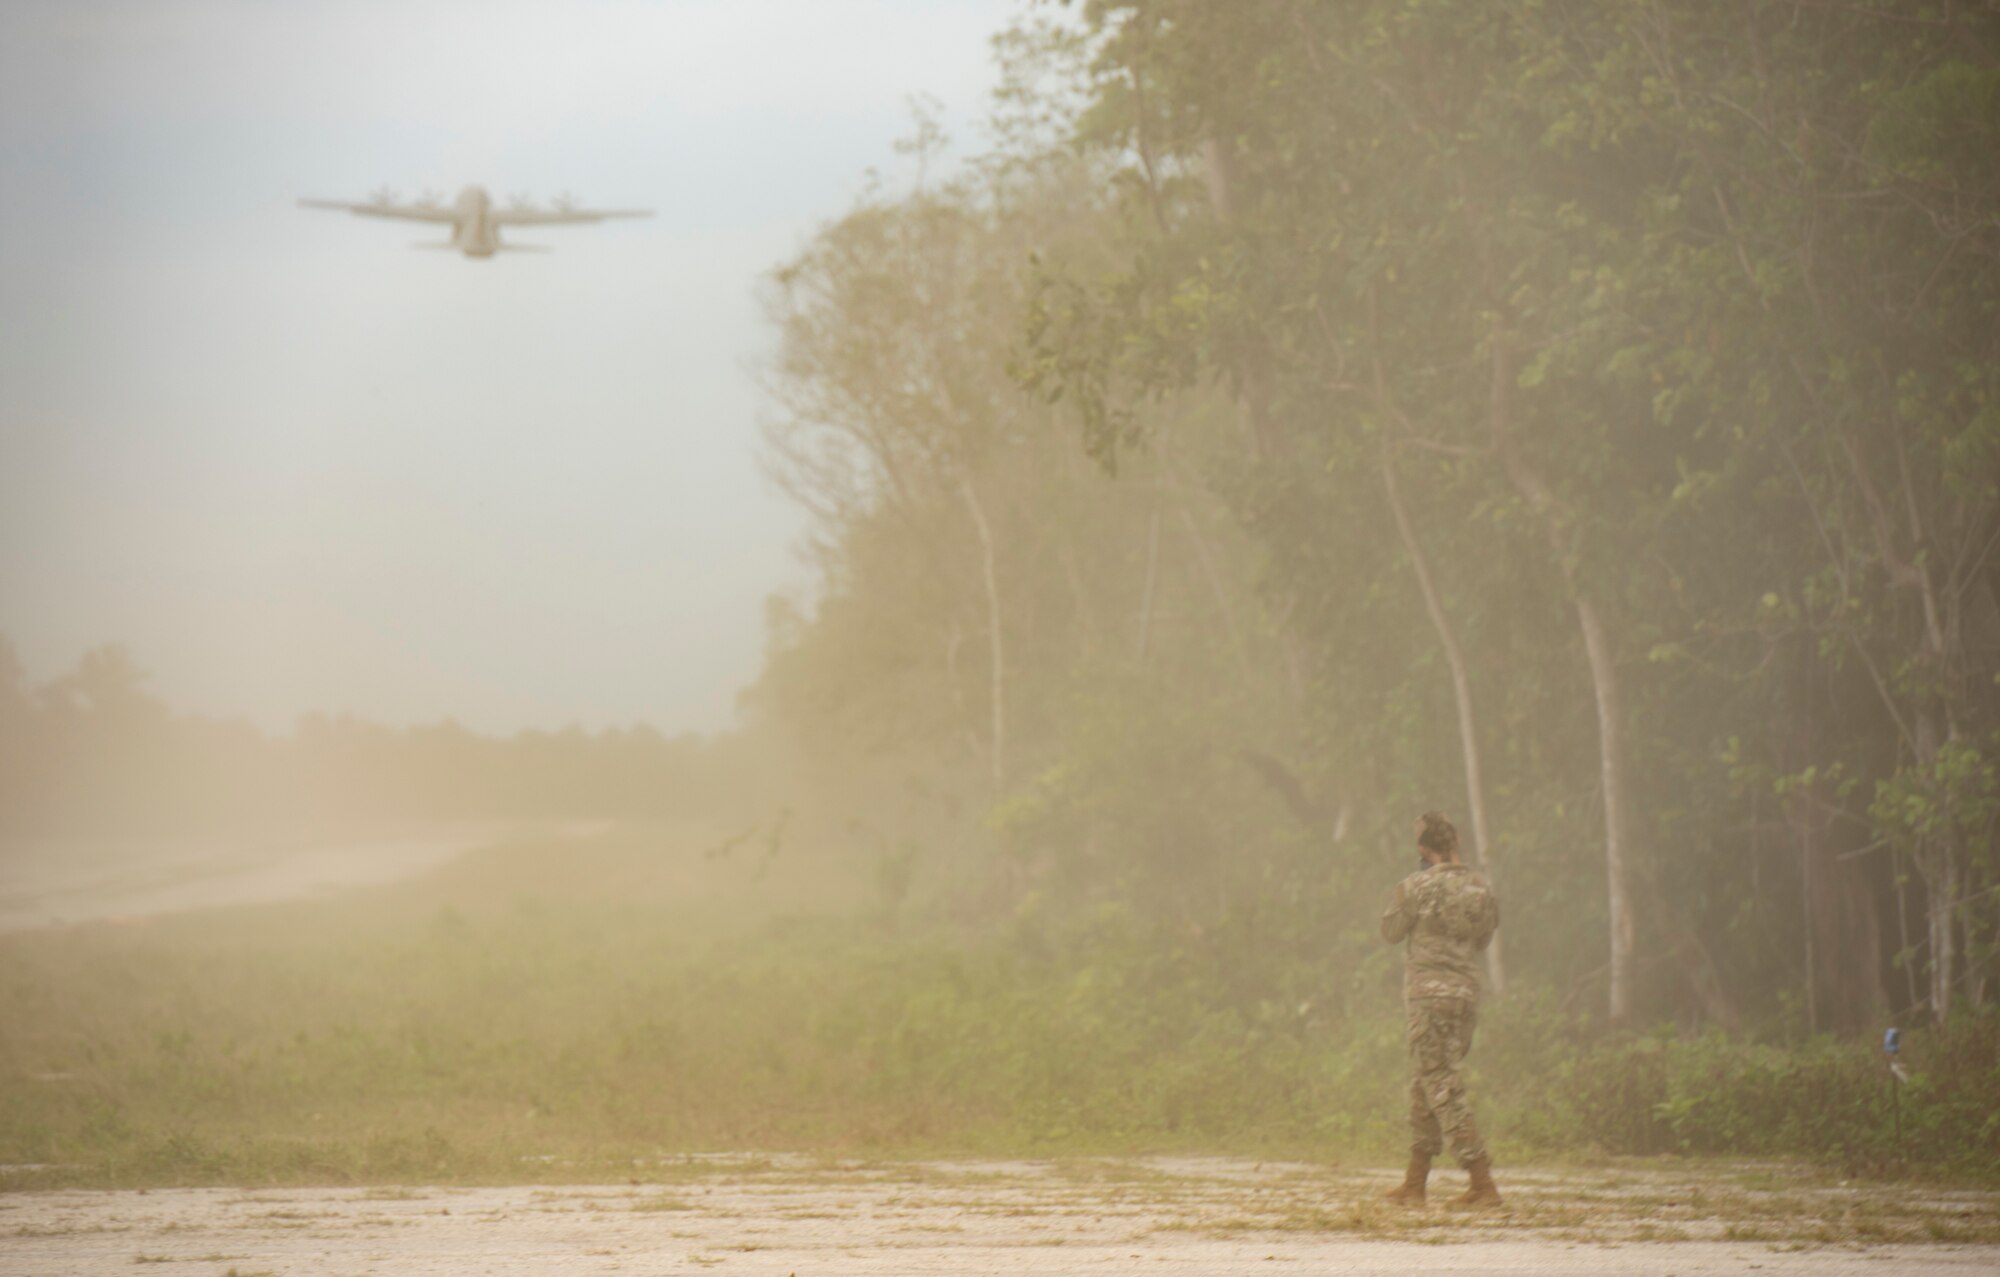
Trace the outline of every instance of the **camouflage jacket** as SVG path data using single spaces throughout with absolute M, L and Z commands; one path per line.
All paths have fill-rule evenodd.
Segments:
M 1381 932 L 1388 943 L 1407 942 L 1404 991 L 1406 999 L 1430 998 L 1478 999 L 1480 956 L 1500 922 L 1497 901 L 1485 877 L 1465 865 L 1449 864 L 1411 874 L 1398 884 L 1381 918 Z

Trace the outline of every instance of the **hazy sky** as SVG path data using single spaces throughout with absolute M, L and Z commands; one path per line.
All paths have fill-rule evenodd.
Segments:
M 870 165 L 893 171 L 912 93 L 936 96 L 954 135 L 972 142 L 994 77 L 986 39 L 1021 10 L 1016 0 L 737 0 L 253 3 L 246 0 L 0 0 L 0 624 L 37 680 L 63 671 L 90 645 L 126 641 L 174 706 L 284 726 L 306 708 L 408 724 L 453 716 L 481 730 L 650 721 L 667 730 L 721 728 L 761 662 L 763 597 L 806 584 L 792 553 L 801 525 L 756 467 L 759 397 L 747 367 L 771 346 L 756 303 L 757 279 L 858 194 Z M 654 220 L 511 233 L 556 250 L 476 261 L 407 247 L 446 229 L 297 209 L 299 196 L 357 199 L 379 186 L 449 196 L 465 184 L 658 211 Z

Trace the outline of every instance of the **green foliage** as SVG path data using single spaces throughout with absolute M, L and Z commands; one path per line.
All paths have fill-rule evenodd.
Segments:
M 2000 1127 L 1984 1099 L 2000 1076 L 2000 1037 L 1991 1014 L 1911 1038 L 1905 1063 L 1913 1066 L 1909 1083 L 1896 1083 L 1876 1051 L 1821 1038 L 1790 1049 L 1744 1042 L 1713 1032 L 1688 1039 L 1669 1035 L 1638 1038 L 1596 1050 L 1579 1063 L 1567 1089 L 1577 1133 L 1592 1131 L 1609 1151 L 1805 1155 L 1859 1170 L 1911 1163 L 1942 1164 L 1973 1171 L 1990 1169 L 2000 1152 Z M 1895 1104 L 1901 1104 L 1902 1138 L 1896 1136 Z
M 269 907 L 137 928 L 9 937 L 0 1002 L 0 1163 L 55 1165 L 18 1182 L 115 1184 L 468 1182 L 624 1178 L 633 1163 L 714 1150 L 1038 1155 L 1197 1150 L 1309 1158 L 1391 1160 L 1402 1145 L 1407 1068 L 1392 963 L 1286 962 L 1254 925 L 1163 931 L 1112 907 L 1056 924 L 1028 919 L 974 944 L 928 928 L 886 938 L 866 911 L 826 913 L 824 892 L 803 882 L 751 884 L 744 867 L 650 837 L 499 851 L 376 898 Z M 1820 1038 L 1783 1048 L 1711 1034 L 1608 1035 L 1538 996 L 1507 999 L 1484 1012 L 1470 1075 L 1480 1114 L 1501 1156 L 1682 1152 L 1802 1156 L 1858 1169 L 1990 1174 L 2000 1150 L 2000 1026 L 1990 1014 L 1907 1039 L 1902 1145 L 1895 1143 L 1882 1062 L 1867 1049 Z
M 1927 765 L 1906 767 L 1879 782 L 1870 812 L 1878 826 L 1914 849 L 1948 840 L 1963 840 L 1984 851 L 1989 845 L 1983 837 L 2000 815 L 2000 777 L 1983 749 L 1969 742 L 1957 741 L 1942 745 Z
M 1081 445 L 1101 457 L 1152 447 L 1148 405 L 1194 384 L 1224 389 L 1240 407 L 1248 445 L 1210 476 L 1263 553 L 1260 586 L 1315 667 L 1308 713 L 1339 728 L 1306 744 L 1307 766 L 1391 808 L 1432 805 L 1460 779 L 1436 694 L 1441 663 L 1410 606 L 1409 554 L 1379 506 L 1379 472 L 1391 466 L 1422 493 L 1421 533 L 1481 718 L 1503 879 L 1565 942 L 1523 953 L 1535 978 L 1574 981 L 1608 918 L 1563 877 L 1584 868 L 1558 850 L 1615 839 L 1642 949 L 1655 955 L 1647 1004 L 1731 1024 L 1797 1002 L 1853 1030 L 1880 1019 L 1890 998 L 1944 1019 L 1962 987 L 1979 1003 L 1995 975 L 1991 733 L 2000 714 L 1991 684 L 2000 626 L 1992 380 L 2000 355 L 1993 15 L 1935 13 L 1915 25 L 1868 6 L 1806 13 L 1786 4 L 1239 4 L 1225 20 L 1190 0 L 1122 0 L 1089 8 L 1100 51 L 1078 135 L 1130 178 L 1113 189 L 1119 266 L 1042 277 L 1022 325 L 1033 389 L 1078 397 Z M 1634 816 L 1593 831 L 1598 778 L 1629 764 Z M 1901 960 L 1927 968 L 1930 988 L 1895 987 L 1883 935 L 1915 928 Z M 1589 606 L 1601 637 L 1581 645 L 1571 609 Z M 1924 889 L 1916 907 L 1890 888 L 1912 870 Z M 1592 641 L 1590 686 L 1567 677 Z M 1585 695 L 1616 707 L 1593 722 Z

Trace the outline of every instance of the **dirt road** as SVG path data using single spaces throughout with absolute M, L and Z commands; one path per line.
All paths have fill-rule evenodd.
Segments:
M 1837 1184 L 1782 1167 L 1617 1168 L 1594 1172 L 1515 1172 L 1503 1176 L 1509 1207 L 1496 1213 L 1392 1210 L 1370 1200 L 1391 1173 L 1203 1159 L 868 1164 L 722 1157 L 666 1160 L 633 1168 L 639 1183 L 609 1187 L 84 1191 L 19 1192 L 0 1197 L 0 1273 L 57 1277 L 133 1271 L 275 1277 L 497 1277 L 501 1275 L 719 1273 L 811 1277 L 1005 1273 L 1650 1274 L 1987 1274 L 2000 1270 L 2000 1194 Z
M 307 839 L 170 840 L 124 843 L 73 843 L 0 847 L 0 933 L 83 923 L 126 923 L 163 914 L 302 898 L 415 877 L 472 850 L 508 839 L 558 840 L 587 837 L 610 827 L 606 821 L 488 822 L 425 825 L 360 837 Z

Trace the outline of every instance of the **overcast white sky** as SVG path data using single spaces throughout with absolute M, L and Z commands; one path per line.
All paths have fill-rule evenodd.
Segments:
M 986 39 L 1023 10 L 1018 0 L 586 0 L 545 1 L 0 0 L 0 623 L 37 681 L 65 671 L 87 647 L 125 641 L 175 708 L 285 725 L 309 708 L 404 724 L 452 717 L 484 731 L 648 721 L 668 731 L 721 729 L 762 658 L 761 600 L 806 583 L 792 552 L 801 524 L 756 469 L 759 397 L 746 367 L 771 344 L 756 305 L 757 278 L 853 201 L 871 165 L 894 171 L 912 93 L 935 96 L 954 135 L 973 142 L 994 77 Z M 297 209 L 299 196 L 357 199 L 379 186 L 449 195 L 468 185 L 657 211 L 654 220 L 512 233 L 556 250 L 476 261 L 407 247 L 444 229 Z

